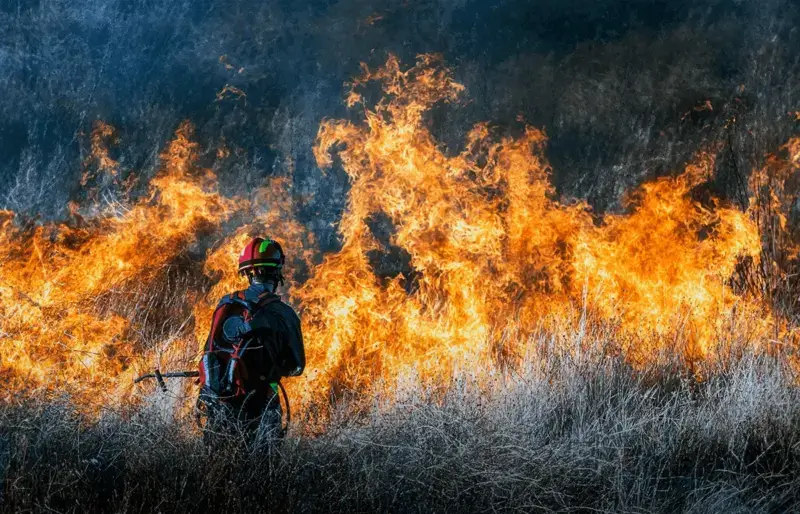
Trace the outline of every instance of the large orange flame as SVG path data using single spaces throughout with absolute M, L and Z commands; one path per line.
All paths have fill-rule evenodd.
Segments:
M 192 174 L 195 156 L 194 145 L 189 139 L 191 128 L 184 124 L 162 156 L 166 167 L 151 182 L 151 196 L 134 204 L 122 215 L 98 218 L 88 226 L 77 228 L 64 225 L 43 225 L 31 230 L 19 230 L 11 222 L 13 215 L 6 213 L 0 238 L 0 345 L 2 349 L 1 376 L 12 383 L 4 388 L 3 394 L 12 395 L 29 386 L 63 387 L 67 384 L 80 384 L 79 391 L 96 391 L 113 387 L 113 378 L 128 368 L 141 349 L 128 330 L 128 320 L 102 308 L 103 296 L 134 281 L 148 283 L 177 255 L 191 244 L 199 231 L 212 228 L 229 214 L 232 205 L 213 190 L 213 176 Z
M 353 83 L 346 103 L 364 113 L 362 122 L 327 120 L 322 122 L 314 152 L 320 168 L 341 165 L 351 180 L 346 209 L 339 223 L 342 250 L 325 255 L 303 284 L 290 278 L 290 298 L 302 312 L 309 364 L 309 375 L 293 384 L 293 394 L 307 403 L 347 389 L 367 391 L 376 383 L 390 383 L 404 376 L 440 381 L 463 369 L 478 370 L 517 363 L 527 354 L 535 333 L 555 332 L 590 318 L 613 328 L 617 351 L 624 351 L 634 363 L 645 362 L 664 352 L 681 354 L 689 363 L 704 360 L 743 323 L 753 339 L 773 324 L 758 297 L 733 288 L 731 278 L 743 261 L 760 266 L 762 244 L 755 204 L 747 214 L 717 202 L 695 202 L 691 191 L 710 177 L 714 158 L 702 153 L 678 175 L 650 181 L 626 196 L 625 213 L 596 217 L 583 201 L 560 201 L 550 181 L 551 170 L 544 155 L 546 135 L 528 126 L 516 137 L 497 137 L 489 124 L 479 124 L 470 130 L 461 153 L 449 154 L 429 131 L 426 115 L 437 103 L 458 101 L 464 89 L 435 56 L 422 56 L 416 65 L 404 71 L 395 57 L 375 71 L 365 67 Z M 244 286 L 235 272 L 236 255 L 248 237 L 263 232 L 282 241 L 296 262 L 315 262 L 314 238 L 298 219 L 289 178 L 277 176 L 249 198 L 225 199 L 216 192 L 213 173 L 197 168 L 198 145 L 192 142 L 190 125 L 184 124 L 162 155 L 163 170 L 150 182 L 150 196 L 132 203 L 125 213 L 101 216 L 77 227 L 61 225 L 24 226 L 11 212 L 0 212 L 0 373 L 10 394 L 28 387 L 71 387 L 91 393 L 131 381 L 133 364 L 143 365 L 165 351 L 192 359 L 206 334 L 212 310 L 219 296 Z M 194 330 L 180 331 L 157 350 L 143 343 L 125 316 L 102 305 L 102 299 L 134 282 L 155 289 L 164 271 L 201 238 L 212 242 L 204 266 L 205 284 L 189 285 Z M 117 164 L 103 152 L 103 142 L 114 132 L 99 124 L 92 143 L 98 167 L 116 170 Z M 370 106 L 361 91 L 369 83 L 382 87 L 383 98 Z M 218 230 L 227 219 L 228 236 L 221 237 Z
M 638 361 L 651 355 L 660 338 L 683 327 L 688 341 L 687 358 L 702 358 L 741 299 L 727 285 L 740 257 L 759 258 L 760 244 L 757 226 L 741 211 L 715 206 L 702 206 L 691 199 L 690 190 L 708 177 L 714 165 L 710 157 L 702 155 L 680 175 L 646 184 L 628 198 L 628 214 L 606 216 L 596 224 L 585 202 L 559 203 L 550 182 L 550 169 L 543 155 L 544 133 L 529 126 L 520 138 L 492 138 L 487 124 L 478 125 L 470 132 L 463 152 L 448 157 L 427 128 L 424 114 L 437 102 L 455 100 L 462 89 L 432 57 L 423 57 L 414 68 L 402 72 L 395 58 L 375 73 L 366 69 L 353 88 L 377 80 L 387 95 L 372 109 L 365 108 L 365 122 L 325 121 L 321 127 L 315 152 L 320 167 L 330 166 L 334 150 L 351 180 L 348 208 L 341 221 L 343 251 L 327 257 L 316 273 L 298 292 L 312 336 L 312 359 L 343 383 L 357 388 L 379 377 L 389 379 L 408 366 L 429 376 L 445 374 L 455 366 L 485 367 L 500 350 L 522 355 L 526 339 L 540 327 L 584 308 L 621 325 L 622 331 L 638 338 L 627 350 Z M 401 276 L 384 282 L 371 270 L 370 252 L 386 252 L 391 245 L 407 253 L 414 283 Z M 394 231 L 389 240 L 378 240 L 369 222 L 382 214 L 390 218 Z M 363 99 L 354 88 L 347 102 L 357 106 Z M 515 334 L 510 349 L 505 334 Z

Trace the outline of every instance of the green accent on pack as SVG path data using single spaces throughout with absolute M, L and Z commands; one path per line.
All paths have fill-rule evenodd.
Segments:
M 266 240 L 262 241 L 259 248 L 259 252 L 261 253 L 265 252 L 268 247 L 272 242 L 268 237 Z
M 279 388 L 278 383 L 270 383 L 270 386 L 272 389 L 276 394 L 279 392 Z
M 276 267 L 280 266 L 276 263 L 258 263 L 260 264 L 255 264 L 254 267 Z

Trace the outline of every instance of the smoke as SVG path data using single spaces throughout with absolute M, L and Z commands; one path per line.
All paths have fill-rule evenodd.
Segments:
M 301 199 L 302 217 L 324 249 L 337 246 L 334 224 L 343 210 L 348 186 L 345 174 L 337 167 L 323 174 L 316 167 L 311 150 L 321 119 L 359 116 L 343 107 L 343 84 L 358 72 L 358 63 L 381 64 L 391 52 L 409 65 L 418 53 L 439 52 L 466 88 L 469 101 L 439 107 L 428 120 L 436 137 L 453 153 L 474 121 L 491 121 L 501 133 L 519 131 L 525 122 L 544 129 L 550 139 L 547 150 L 559 195 L 587 199 L 596 211 L 618 210 L 624 192 L 644 179 L 675 172 L 699 150 L 710 149 L 720 154 L 717 183 L 711 185 L 736 204 L 745 202 L 741 174 L 787 138 L 795 123 L 788 113 L 800 109 L 799 8 L 788 0 L 622 1 L 567 0 L 535 2 L 520 0 L 335 1 L 175 0 L 3 0 L 0 11 L 0 207 L 51 219 L 66 218 L 68 200 L 86 200 L 86 188 L 81 185 L 93 124 L 100 119 L 116 128 L 109 154 L 119 163 L 121 179 L 135 175 L 140 193 L 158 167 L 158 155 L 180 122 L 189 119 L 206 154 L 200 157 L 217 172 L 224 194 L 246 194 L 271 175 L 293 173 L 293 195 Z M 90 185 L 100 203 L 111 204 L 123 195 L 122 180 L 99 179 Z

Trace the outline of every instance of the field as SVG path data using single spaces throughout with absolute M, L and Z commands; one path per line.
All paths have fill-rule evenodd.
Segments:
M 20 404 L 1 409 L 0 456 L 6 480 L 2 510 L 9 512 L 318 512 L 484 512 L 494 510 L 517 512 L 793 512 L 800 504 L 800 397 L 794 376 L 780 360 L 744 355 L 698 384 L 666 366 L 636 372 L 622 361 L 589 351 L 530 361 L 525 368 L 494 377 L 494 382 L 475 381 L 463 375 L 444 388 L 408 389 L 403 397 L 342 400 L 323 433 L 311 434 L 299 424 L 281 445 L 244 445 L 232 435 L 229 450 L 211 455 L 192 429 L 192 421 L 165 415 L 164 398 L 156 394 L 150 407 L 125 420 L 110 414 L 92 422 L 74 413 L 68 403 Z
M 36 0 L 0 2 L 0 276 L 0 512 L 673 512 L 778 513 L 800 511 L 800 63 L 800 8 L 789 0 L 592 0 L 258 1 L 250 0 Z M 282 297 L 301 315 L 308 365 L 303 376 L 285 380 L 294 411 L 290 434 L 280 444 L 227 433 L 211 448 L 192 416 L 197 384 L 174 380 L 166 393 L 133 379 L 146 371 L 196 369 L 218 298 L 246 285 L 235 269 L 240 248 L 253 236 L 272 236 L 288 251 Z

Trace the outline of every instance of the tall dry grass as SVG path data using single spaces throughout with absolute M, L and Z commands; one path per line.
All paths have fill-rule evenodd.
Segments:
M 0 472 L 3 478 L 2 512 L 476 512 L 499 511 L 538 512 L 790 512 L 800 510 L 800 389 L 787 359 L 744 351 L 723 365 L 710 364 L 702 381 L 695 380 L 679 362 L 665 361 L 640 370 L 602 350 L 602 337 L 595 335 L 598 344 L 565 350 L 564 342 L 541 336 L 523 365 L 480 376 L 463 373 L 444 385 L 394 384 L 382 393 L 337 399 L 322 431 L 315 431 L 308 411 L 282 444 L 248 440 L 234 433 L 214 452 L 205 446 L 189 419 L 175 414 L 168 397 L 156 394 L 132 412 L 108 412 L 96 421 L 80 416 L 65 401 L 26 402 L 0 407 Z

